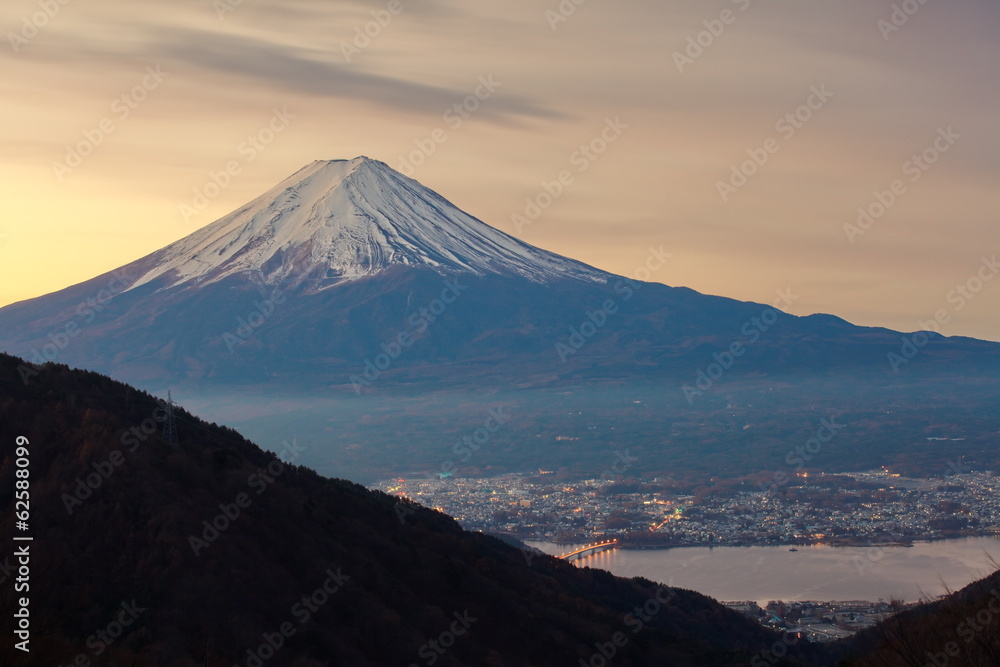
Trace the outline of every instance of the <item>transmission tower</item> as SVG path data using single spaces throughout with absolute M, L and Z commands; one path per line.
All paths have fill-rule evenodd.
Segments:
M 163 439 L 169 445 L 175 448 L 179 447 L 176 423 L 176 418 L 173 409 L 174 406 L 171 394 L 168 390 L 168 399 L 165 404 L 164 408 L 166 415 L 163 430 Z

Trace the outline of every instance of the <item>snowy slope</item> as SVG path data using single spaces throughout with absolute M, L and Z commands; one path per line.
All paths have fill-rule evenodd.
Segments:
M 247 274 L 267 285 L 292 278 L 296 283 L 307 278 L 318 287 L 372 275 L 394 264 L 429 267 L 443 273 L 464 272 L 478 275 L 497 274 L 523 277 L 539 284 L 566 277 L 603 283 L 610 275 L 568 258 L 530 246 L 470 216 L 434 192 L 376 160 L 360 157 L 350 160 L 315 161 L 242 208 L 141 260 L 144 273 L 131 287 L 135 288 L 163 276 L 171 287 L 185 283 L 208 284 L 234 274 Z

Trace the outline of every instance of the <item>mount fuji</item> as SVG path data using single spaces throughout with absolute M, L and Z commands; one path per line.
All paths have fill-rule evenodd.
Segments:
M 661 471 L 681 448 L 701 450 L 687 465 L 709 465 L 704 443 L 713 442 L 728 463 L 734 448 L 748 446 L 751 424 L 770 423 L 767 441 L 780 450 L 818 415 L 852 413 L 883 421 L 863 433 L 837 436 L 861 457 L 888 436 L 910 441 L 941 436 L 969 446 L 961 454 L 972 458 L 1000 429 L 995 382 L 1000 378 L 1000 344 L 860 327 L 830 315 L 791 316 L 777 304 L 748 303 L 621 277 L 525 243 L 465 213 L 439 195 L 375 159 L 361 158 L 311 163 L 233 213 L 128 265 L 66 289 L 0 309 L 0 348 L 29 360 L 18 380 L 29 383 L 39 364 L 54 362 L 96 370 L 156 392 L 171 390 L 207 416 L 242 426 L 264 443 L 285 437 L 290 427 L 255 421 L 259 415 L 312 407 L 294 423 L 298 433 L 314 433 L 320 471 L 368 476 L 386 472 L 385 458 L 397 466 L 426 467 L 426 449 L 451 436 L 452 424 L 477 417 L 489 401 L 519 406 L 523 419 L 496 437 L 497 450 L 480 454 L 474 466 L 504 470 L 573 464 L 598 472 L 616 442 L 649 449 L 640 467 Z M 627 440 L 609 424 L 638 418 L 611 405 L 643 406 L 642 423 Z M 917 421 L 902 430 L 883 430 L 884 415 L 910 411 Z M 382 415 L 369 423 L 399 420 L 386 430 L 360 429 L 357 414 Z M 562 444 L 537 448 L 538 437 L 581 442 L 570 454 Z M 560 414 L 558 431 L 539 437 L 539 423 Z M 651 249 L 651 261 L 664 261 L 663 249 Z M 440 403 L 442 392 L 458 398 Z M 331 445 L 331 432 L 344 438 Z
M 502 298 L 481 289 L 484 285 L 536 296 L 565 284 L 584 290 L 607 284 L 614 276 L 574 260 L 531 246 L 470 216 L 439 195 L 376 160 L 362 158 L 313 162 L 238 210 L 149 255 L 102 276 L 55 293 L 0 309 L 0 345 L 37 363 L 60 362 L 101 370 L 157 390 L 180 383 L 239 385 L 290 381 L 295 387 L 338 384 L 353 365 L 363 369 L 362 360 L 381 353 L 382 342 L 411 330 L 415 341 L 444 313 L 438 295 L 450 285 L 467 302 L 490 302 L 484 310 L 503 314 Z M 437 351 L 411 355 L 400 363 L 455 357 L 456 337 L 470 333 L 467 323 L 462 332 L 438 333 Z M 464 298 L 468 280 L 477 282 L 477 297 Z M 530 327 L 531 313 L 523 311 L 518 328 Z
M 443 274 L 460 273 L 482 276 L 491 274 L 519 277 L 538 283 L 570 277 L 594 282 L 607 280 L 608 274 L 524 243 L 489 226 L 462 211 L 432 191 L 375 160 L 360 156 L 353 160 L 315 161 L 240 209 L 141 261 L 144 273 L 129 289 L 136 288 L 166 276 L 166 290 L 187 283 L 210 284 L 234 275 L 252 276 L 266 284 L 307 282 L 316 290 L 376 274 L 394 265 L 428 268 Z

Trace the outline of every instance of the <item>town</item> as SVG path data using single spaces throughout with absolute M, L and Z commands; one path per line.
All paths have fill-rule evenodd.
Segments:
M 592 479 L 573 482 L 557 481 L 552 473 L 512 474 L 489 478 L 398 478 L 379 482 L 374 487 L 389 493 L 406 497 L 451 515 L 466 529 L 513 535 L 520 539 L 571 544 L 613 538 L 624 548 L 661 548 L 677 546 L 831 545 L 852 546 L 907 544 L 913 541 L 1000 534 L 1000 485 L 993 472 L 964 472 L 941 479 L 910 479 L 881 469 L 867 472 L 803 475 L 779 490 L 764 490 L 746 482 L 691 494 L 674 492 L 669 479 L 635 480 Z
M 861 630 L 875 626 L 878 622 L 901 611 L 915 607 L 914 603 L 889 602 L 881 600 L 876 602 L 862 601 L 771 601 L 763 609 L 755 601 L 721 602 L 724 606 L 750 617 L 765 626 L 782 632 L 785 644 L 790 645 L 802 639 L 812 642 L 827 642 L 848 637 Z M 784 656 L 782 646 L 771 646 L 771 652 L 777 659 Z

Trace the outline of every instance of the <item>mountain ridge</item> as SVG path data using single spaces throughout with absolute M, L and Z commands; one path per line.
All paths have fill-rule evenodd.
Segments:
M 585 664 L 605 645 L 622 667 L 741 665 L 778 636 L 699 594 L 638 578 L 629 580 L 510 546 L 495 538 L 462 530 L 452 518 L 414 503 L 341 480 L 323 478 L 297 463 L 301 443 L 285 443 L 283 460 L 229 428 L 203 422 L 179 406 L 173 408 L 178 437 L 175 445 L 164 435 L 164 401 L 99 374 L 48 363 L 26 388 L 16 376 L 21 359 L 0 353 L 0 485 L 0 535 L 14 534 L 15 439 L 19 436 L 31 455 L 31 654 L 25 657 L 8 641 L 0 643 L 0 663 L 7 665 L 104 664 L 123 666 L 222 667 L 257 665 L 275 655 L 273 664 L 297 667 L 438 664 L 445 667 Z M 138 613 L 111 641 L 93 639 L 126 605 Z M 470 621 L 464 632 L 445 640 L 446 652 L 433 647 L 457 617 Z M 7 584 L 0 594 L 0 612 L 10 617 L 19 605 Z M 616 635 L 628 641 L 609 644 Z
M 830 470 L 919 461 L 919 469 L 956 455 L 989 469 L 997 457 L 993 439 L 1000 426 L 995 387 L 1000 377 L 1000 344 L 931 334 L 920 340 L 888 329 L 856 326 L 832 315 L 793 316 L 777 308 L 609 274 L 506 237 L 376 160 L 318 161 L 242 208 L 150 256 L 59 292 L 0 308 L 0 347 L 37 365 L 55 361 L 106 373 L 149 390 L 191 398 L 199 394 L 201 414 L 243 427 L 264 443 L 275 437 L 274 426 L 237 422 L 237 412 L 219 408 L 230 394 L 263 405 L 306 395 L 329 403 L 303 416 L 298 428 L 315 436 L 314 467 L 327 474 L 371 480 L 390 474 L 389 465 L 425 471 L 443 430 L 481 410 L 470 394 L 525 390 L 512 403 L 524 417 L 496 437 L 498 446 L 476 458 L 476 473 L 564 468 L 583 476 L 604 471 L 606 452 L 629 445 L 644 454 L 632 473 L 658 475 L 682 465 L 701 474 L 709 463 L 725 473 L 751 474 L 781 466 L 781 458 L 821 416 L 846 415 L 854 420 L 822 465 Z M 331 255 L 323 250 L 343 233 L 384 229 L 387 239 L 420 232 L 420 241 L 369 245 L 361 233 L 343 247 L 359 248 L 330 276 Z M 360 413 L 377 408 L 378 420 L 363 423 L 340 406 L 356 399 Z M 453 392 L 466 413 L 454 414 L 436 400 L 440 392 Z M 649 405 L 624 442 L 624 425 L 637 417 L 622 405 Z M 582 444 L 569 454 L 555 438 L 571 432 Z M 966 439 L 927 447 L 926 438 L 944 435 Z M 329 429 L 356 434 L 355 441 L 325 438 Z M 410 414 L 410 398 L 425 404 L 418 414 Z M 369 213 L 355 217 L 351 196 Z M 375 421 L 389 428 L 362 428 Z

